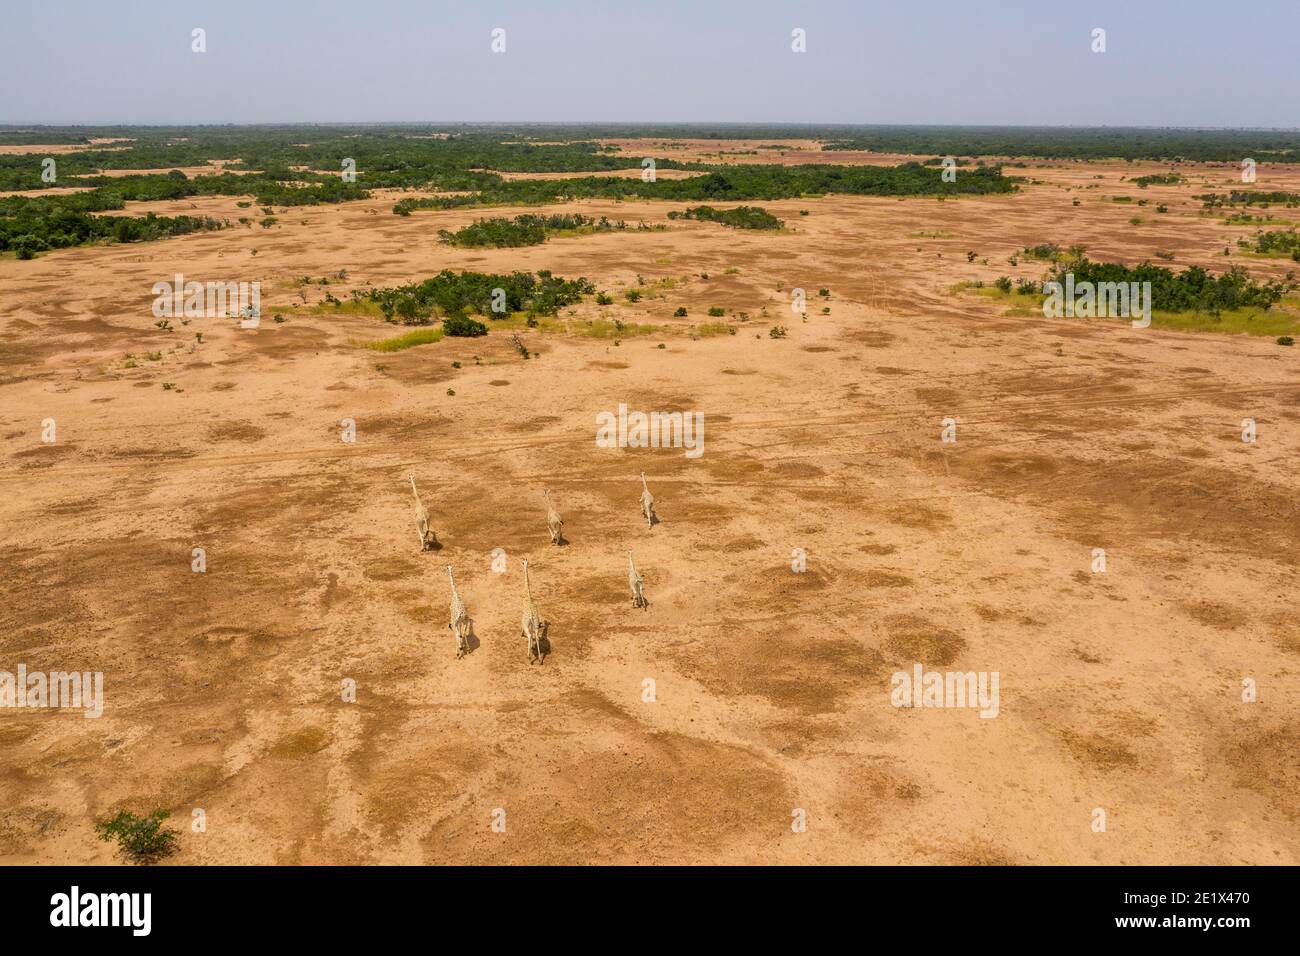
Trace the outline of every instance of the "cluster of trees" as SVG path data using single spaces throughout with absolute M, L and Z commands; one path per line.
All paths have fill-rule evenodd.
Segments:
M 586 177 L 567 179 L 506 181 L 473 194 L 398 201 L 393 212 L 403 216 L 418 208 L 452 208 L 470 205 L 520 205 L 548 203 L 584 198 L 627 199 L 652 199 L 686 201 L 773 200 L 830 194 L 893 196 L 931 196 L 999 194 L 1014 192 L 1018 179 L 1002 176 L 999 166 L 981 167 L 957 177 L 956 182 L 944 182 L 938 172 L 919 163 L 907 163 L 896 167 L 812 165 L 786 166 L 759 164 L 725 168 L 686 179 L 649 181 L 611 177 Z
M 1300 263 L 1300 234 L 1294 229 L 1281 231 L 1259 232 L 1250 240 L 1243 240 L 1242 244 L 1254 251 L 1264 255 L 1277 256 L 1287 256 Z
M 784 227 L 784 222 L 760 207 L 752 206 L 741 206 L 726 210 L 720 210 L 707 205 L 686 208 L 683 212 L 671 211 L 667 217 L 673 219 L 682 218 L 717 222 L 734 228 L 778 230 Z
M 117 177 L 99 176 L 75 181 L 93 187 L 85 192 L 56 195 L 11 196 L 0 198 L 0 249 L 24 250 L 23 258 L 31 258 L 27 253 L 105 240 L 140 241 L 163 238 L 204 229 L 220 228 L 223 223 L 206 216 L 161 217 L 151 213 L 143 217 L 103 217 L 91 213 L 123 209 L 128 201 L 172 200 L 203 195 L 253 195 L 261 205 L 302 205 L 365 198 L 368 193 L 335 177 L 319 177 L 319 181 L 290 185 L 267 178 L 229 174 L 189 178 L 177 169 L 165 174 Z
M 1136 177 L 1130 181 L 1143 189 L 1151 185 L 1176 185 L 1185 181 L 1184 177 L 1177 173 L 1169 173 L 1165 174 L 1154 174 Z
M 161 217 L 151 213 L 141 217 L 119 216 L 94 216 L 56 206 L 49 214 L 33 217 L 0 218 L 0 252 L 13 252 L 20 259 L 31 259 L 39 252 L 102 241 L 133 242 L 160 239 L 199 231 L 221 229 L 227 224 L 214 218 L 189 216 Z
M 1205 209 L 1232 206 L 1255 206 L 1266 207 L 1272 205 L 1281 205 L 1287 207 L 1300 207 L 1300 193 L 1281 191 L 1258 191 L 1232 190 L 1225 196 L 1217 194 L 1203 194 L 1192 197 L 1202 201 Z
M 547 216 L 531 215 L 482 219 L 457 231 L 440 230 L 439 235 L 444 241 L 454 245 L 469 247 L 515 247 L 542 244 L 549 233 L 573 231 L 598 232 L 627 229 L 624 221 L 611 222 L 607 217 L 593 218 L 578 214 L 556 215 Z
M 51 184 L 41 178 L 43 157 L 33 154 L 0 156 L 0 189 L 32 190 L 34 194 L 0 200 L 0 234 L 30 251 L 124 235 L 151 238 L 207 226 L 205 219 L 148 217 L 148 226 L 93 222 L 92 213 L 123 209 L 126 202 L 168 200 L 207 195 L 250 196 L 263 206 L 298 206 L 366 199 L 373 188 L 434 189 L 461 194 L 399 200 L 393 210 L 402 216 L 416 209 L 498 204 L 541 204 L 572 198 L 634 198 L 705 202 L 722 200 L 775 199 L 832 193 L 894 196 L 1001 193 L 1017 187 L 995 167 L 964 172 L 955 183 L 944 183 L 935 171 L 912 162 L 896 168 L 823 166 L 715 166 L 657 158 L 658 168 L 697 170 L 703 176 L 658 182 L 590 175 L 560 180 L 505 180 L 498 171 L 597 173 L 639 167 L 643 158 L 595 142 L 598 136 L 627 135 L 632 128 L 501 128 L 394 125 L 357 128 L 307 126 L 0 129 L 0 141 L 83 144 L 85 148 L 56 156 L 58 178 Z M 496 233 L 509 244 L 536 241 L 536 223 L 482 228 L 466 237 L 472 243 Z M 177 167 L 206 166 L 221 159 L 226 173 L 188 177 Z M 35 192 L 51 185 L 90 187 L 86 192 L 56 196 Z M 777 228 L 756 213 L 740 227 Z M 108 169 L 143 171 L 119 178 L 102 175 Z M 709 131 L 681 129 L 675 135 L 701 135 Z M 95 143 L 91 140 L 115 137 L 124 142 Z M 338 175 L 346 169 L 355 169 L 355 178 Z M 763 139 L 776 129 L 766 126 Z
M 879 126 L 831 134 L 826 150 L 866 150 L 916 155 L 965 156 L 1016 156 L 1057 159 L 1179 160 L 1239 163 L 1245 156 L 1261 161 L 1294 162 L 1300 159 L 1300 133 L 1293 131 L 1154 129 L 1104 127 L 1090 128 L 1026 127 L 901 127 Z M 805 130 L 798 135 L 826 139 L 826 134 Z
M 555 314 L 563 307 L 581 300 L 582 296 L 595 293 L 594 284 L 584 278 L 570 280 L 555 276 L 549 271 L 496 274 L 444 270 L 437 275 L 422 282 L 395 287 L 353 292 L 354 297 L 367 299 L 377 304 L 388 321 L 409 325 L 429 325 L 437 314 L 456 321 L 453 326 L 464 325 L 459 321 L 472 313 L 500 319 L 513 312 L 526 312 L 530 316 Z M 466 334 L 453 332 L 443 325 L 448 334 Z
M 210 160 L 222 160 L 229 170 L 257 170 L 282 181 L 289 170 L 300 167 L 337 175 L 347 159 L 353 161 L 357 185 L 367 188 L 479 189 L 501 178 L 490 171 L 600 172 L 641 166 L 641 155 L 623 155 L 592 140 L 589 131 L 572 138 L 554 134 L 537 143 L 513 130 L 397 124 L 357 127 L 283 125 L 236 127 L 63 128 L 40 131 L 0 131 L 0 142 L 83 143 L 88 148 L 58 156 L 59 177 L 92 174 L 102 169 L 160 169 L 205 165 Z M 39 156 L 0 156 L 0 189 L 41 188 Z M 703 166 L 664 159 L 658 161 L 659 168 L 699 168 Z M 91 146 L 91 138 L 126 137 L 130 142 Z
M 1072 273 L 1076 289 L 1081 282 L 1104 283 L 1151 282 L 1151 308 L 1164 311 L 1194 311 L 1215 313 L 1245 307 L 1255 307 L 1267 310 L 1297 285 L 1293 280 L 1271 280 L 1261 283 L 1251 279 L 1241 267 L 1234 267 L 1217 276 L 1198 266 L 1191 266 L 1179 274 L 1168 268 L 1145 263 L 1131 267 L 1120 264 L 1094 262 L 1082 256 L 1058 261 L 1049 277 L 1064 284 L 1066 273 Z

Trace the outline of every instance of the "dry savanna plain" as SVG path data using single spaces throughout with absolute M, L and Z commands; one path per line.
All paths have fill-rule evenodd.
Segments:
M 104 712 L 0 710 L 0 863 L 115 863 L 93 826 L 120 809 L 169 811 L 179 842 L 168 863 L 1300 864 L 1300 627 L 1296 608 L 1300 481 L 1300 351 L 1261 335 L 1096 318 L 1051 318 L 992 288 L 998 276 L 1039 281 L 1045 268 L 1025 247 L 1082 244 L 1096 261 L 1247 268 L 1253 278 L 1282 278 L 1295 262 L 1242 255 L 1233 244 L 1255 230 L 1205 214 L 1195 195 L 1240 186 L 1235 164 L 1180 162 L 1182 182 L 1134 190 L 1129 179 L 1170 169 L 1169 163 L 1027 159 L 1016 193 L 943 198 L 829 195 L 757 202 L 786 225 L 772 231 L 667 216 L 692 204 L 635 198 L 562 201 L 541 210 L 646 224 L 645 229 L 559 235 L 525 248 L 464 248 L 439 241 L 439 231 L 537 209 L 464 207 L 391 215 L 396 189 L 340 204 L 274 208 L 274 220 L 149 242 L 93 244 L 0 261 L 0 669 L 102 671 Z M 420 281 L 444 269 L 584 276 L 613 301 L 585 297 L 530 326 L 522 314 L 486 321 L 490 334 L 386 351 L 366 346 L 408 331 L 348 302 L 350 291 Z M 790 142 L 757 158 L 747 142 L 621 139 L 607 146 L 690 162 L 892 164 L 908 159 Z M 156 324 L 153 285 L 185 278 L 261 281 L 260 326 L 220 317 Z M 998 711 L 893 706 L 891 676 L 915 666 L 1000 675 Z M 596 416 L 619 408 L 703 413 L 704 449 L 597 447 Z M 127 215 L 248 217 L 236 195 L 128 203 Z M 524 559 L 551 646 L 543 665 L 529 664 L 520 627 Z M 449 624 L 448 564 L 474 623 L 470 653 L 459 660 Z M 439 547 L 419 550 L 408 474 L 415 474 Z M 1300 166 L 1269 165 L 1257 187 L 1300 192 Z M 650 606 L 631 605 L 627 551 L 634 551 Z M 648 529 L 637 505 L 644 471 L 660 522 Z M 564 519 L 564 544 L 550 542 L 544 487 Z M 1299 314 L 1293 295 L 1260 320 L 1285 324 Z

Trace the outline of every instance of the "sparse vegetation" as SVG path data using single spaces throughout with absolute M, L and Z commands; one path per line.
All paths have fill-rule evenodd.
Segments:
M 596 219 L 578 214 L 548 216 L 522 215 L 511 218 L 498 218 L 482 219 L 457 231 L 440 230 L 439 235 L 443 241 L 453 245 L 468 247 L 517 247 L 541 244 L 551 235 L 558 233 L 588 233 L 624 230 L 628 227 L 624 221 L 611 222 L 606 216 Z
M 725 210 L 716 209 L 711 206 L 704 205 L 688 208 L 683 211 L 669 211 L 668 219 L 691 219 L 716 222 L 734 228 L 764 230 L 778 230 L 784 227 L 784 222 L 759 207 L 741 206 Z
M 565 280 L 544 270 L 537 273 L 518 272 L 506 275 L 445 270 L 430 279 L 402 286 L 353 293 L 354 300 L 364 299 L 377 305 L 387 321 L 410 325 L 428 325 L 436 314 L 449 317 L 475 313 L 499 319 L 509 313 L 522 311 L 532 315 L 554 315 L 563 307 L 581 300 L 582 296 L 594 292 L 594 286 L 587 279 Z M 501 308 L 492 309 L 495 302 Z
M 115 841 L 121 853 L 132 862 L 139 864 L 153 864 L 174 853 L 178 846 L 178 834 L 162 825 L 170 814 L 164 810 L 158 810 L 151 814 L 141 817 L 123 809 L 110 819 L 95 824 L 95 831 L 101 841 L 106 842 Z

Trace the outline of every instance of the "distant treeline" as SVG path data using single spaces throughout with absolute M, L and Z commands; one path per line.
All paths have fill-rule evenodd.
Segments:
M 86 145 L 86 149 L 56 157 L 69 173 L 90 173 L 102 168 L 160 169 L 201 165 L 211 159 L 234 161 L 247 170 L 299 166 L 334 172 L 349 158 L 356 162 L 359 183 L 368 187 L 428 185 L 437 174 L 462 174 L 470 170 L 592 172 L 640 166 L 642 155 L 621 153 L 596 141 L 603 139 L 650 138 L 656 139 L 818 140 L 832 149 L 860 149 L 925 156 L 1014 156 L 1071 159 L 1189 160 L 1239 163 L 1247 157 L 1259 162 L 1300 160 L 1300 131 L 1211 130 L 1098 127 L 894 126 L 734 124 L 557 124 L 382 124 L 349 126 L 287 125 L 256 126 L 155 127 L 0 127 L 0 144 Z M 30 155 L 0 157 L 0 189 L 41 188 L 38 176 L 32 185 L 8 185 L 6 169 L 20 170 L 27 181 L 31 180 Z M 706 168 L 698 164 L 655 158 L 659 168 Z M 126 138 L 132 142 L 91 146 L 90 139 Z M 780 150 L 784 145 L 767 141 L 756 148 Z
M 95 216 L 56 205 L 37 215 L 22 215 L 10 218 L 0 218 L 0 252 L 12 252 L 20 259 L 30 259 L 40 252 L 101 241 L 132 242 L 158 239 L 200 231 L 222 229 L 226 224 L 211 217 L 193 216 L 160 217 L 151 212 L 142 217 L 120 216 Z
M 1300 160 L 1300 131 L 1151 129 L 1129 128 L 983 127 L 875 127 L 862 131 L 832 137 L 825 148 L 837 150 L 860 150 L 946 156 L 1018 156 L 1051 159 L 1077 159 L 1178 160 L 1239 163 L 1246 158 L 1264 161 L 1289 162 Z
M 297 205 L 340 202 L 367 197 L 368 193 L 335 177 L 318 177 L 314 181 L 300 180 L 297 186 L 268 179 L 230 174 L 189 178 L 176 169 L 165 175 L 100 176 L 81 181 L 92 188 L 85 192 L 55 195 L 8 196 L 0 198 L 0 251 L 13 250 L 26 259 L 36 252 L 106 240 L 123 242 L 153 240 L 200 230 L 220 228 L 222 224 L 209 217 L 181 216 L 164 218 L 151 213 L 143 217 L 92 216 L 96 212 L 124 209 L 128 201 L 174 200 L 203 195 L 253 195 L 261 205 Z
M 1199 266 L 1192 266 L 1180 273 L 1148 263 L 1130 267 L 1121 264 L 1094 262 L 1080 255 L 1058 261 L 1049 275 L 1052 280 L 1064 283 L 1066 275 L 1072 273 L 1076 289 L 1083 283 L 1151 283 L 1151 307 L 1157 310 L 1174 312 L 1195 311 L 1215 313 L 1245 307 L 1256 307 L 1267 310 L 1296 285 L 1293 281 L 1271 280 L 1261 283 L 1249 278 L 1245 270 L 1238 266 L 1216 276 Z
M 887 196 L 948 196 L 1010 193 L 1016 189 L 1017 179 L 1003 176 L 997 166 L 979 168 L 960 175 L 955 182 L 943 182 L 940 172 L 917 163 L 909 163 L 894 167 L 811 165 L 798 166 L 754 165 L 731 167 L 684 179 L 647 182 L 639 179 L 592 177 L 555 180 L 516 180 L 485 188 L 476 194 L 400 200 L 392 212 L 408 216 L 412 210 L 427 208 L 445 209 L 473 205 L 512 205 L 548 203 L 587 198 L 693 201 L 772 200 L 834 194 Z
M 1136 177 L 1129 181 L 1143 188 L 1153 185 L 1176 185 L 1184 182 L 1184 177 L 1177 173 L 1168 173 L 1166 174 L 1154 174 Z
M 627 229 L 626 221 L 611 222 L 606 216 L 598 219 L 578 214 L 548 215 L 522 215 L 511 218 L 497 218 L 481 219 L 457 231 L 440 230 L 439 235 L 446 243 L 467 247 L 515 247 L 542 244 L 550 233 L 575 231 L 601 232 Z
M 668 213 L 668 219 L 682 218 L 717 222 L 734 228 L 778 230 L 784 227 L 784 222 L 760 207 L 748 206 L 741 206 L 726 210 L 720 210 L 710 206 L 690 207 L 681 212 L 673 211 Z
M 492 274 L 444 270 L 437 275 L 422 282 L 395 287 L 353 292 L 354 297 L 367 299 L 377 304 L 388 321 L 409 325 L 429 325 L 438 313 L 446 319 L 464 318 L 469 312 L 501 319 L 511 312 L 525 312 L 531 315 L 554 315 L 563 307 L 581 300 L 582 296 L 596 292 L 594 285 L 585 278 L 566 280 L 545 270 L 534 273 Z
M 399 127 L 285 127 L 239 127 L 165 128 L 51 131 L 51 142 L 66 142 L 81 132 L 81 138 L 123 136 L 133 140 L 54 155 L 60 185 L 71 185 L 64 178 L 97 173 L 102 169 L 165 169 L 200 166 L 219 159 L 232 171 L 262 170 L 271 179 L 292 179 L 294 167 L 334 174 L 354 169 L 358 187 L 373 188 L 477 189 L 502 179 L 493 172 L 599 172 L 641 167 L 642 154 L 623 155 L 592 141 L 533 143 L 515 140 L 510 132 L 490 134 L 464 132 L 448 137 L 425 128 Z M 39 189 L 49 185 L 40 179 L 42 157 L 38 154 L 0 155 L 0 189 Z M 656 158 L 658 169 L 705 169 L 703 165 Z
M 1227 206 L 1258 206 L 1281 205 L 1287 207 L 1300 206 L 1300 193 L 1280 191 L 1256 191 L 1234 190 L 1225 195 L 1213 194 L 1203 194 L 1192 197 L 1203 201 L 1203 207 L 1210 209 Z

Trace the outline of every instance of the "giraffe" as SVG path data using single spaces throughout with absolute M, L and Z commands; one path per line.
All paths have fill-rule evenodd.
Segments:
M 447 570 L 451 591 L 451 614 L 449 626 L 457 640 L 457 660 L 469 652 L 468 638 L 471 631 L 471 623 L 467 610 L 456 589 L 453 574 L 453 566 L 448 565 Z
M 633 560 L 633 554 L 631 550 L 627 551 L 629 568 L 628 578 L 633 600 L 634 608 L 648 608 L 648 602 L 644 595 L 643 580 L 636 569 Z
M 563 519 L 555 509 L 551 499 L 549 489 L 544 489 L 544 495 L 548 508 L 547 521 L 549 531 L 553 544 L 559 546 L 563 538 Z
M 644 472 L 641 472 L 640 476 L 643 484 L 643 492 L 640 498 L 640 503 L 642 514 L 646 518 L 648 528 L 652 528 L 658 519 L 654 511 L 654 499 L 648 489 Z
M 410 472 L 409 477 L 415 500 L 415 515 L 421 550 L 430 550 L 437 537 L 430 527 L 428 512 L 419 495 L 415 482 L 414 474 Z
M 522 617 L 522 629 L 527 645 L 527 657 L 530 664 L 535 661 L 540 664 L 544 663 L 542 644 L 549 624 L 540 620 L 540 614 L 531 594 L 531 590 L 528 569 L 528 562 L 525 558 L 523 562 L 524 581 L 526 590 L 526 603 Z

